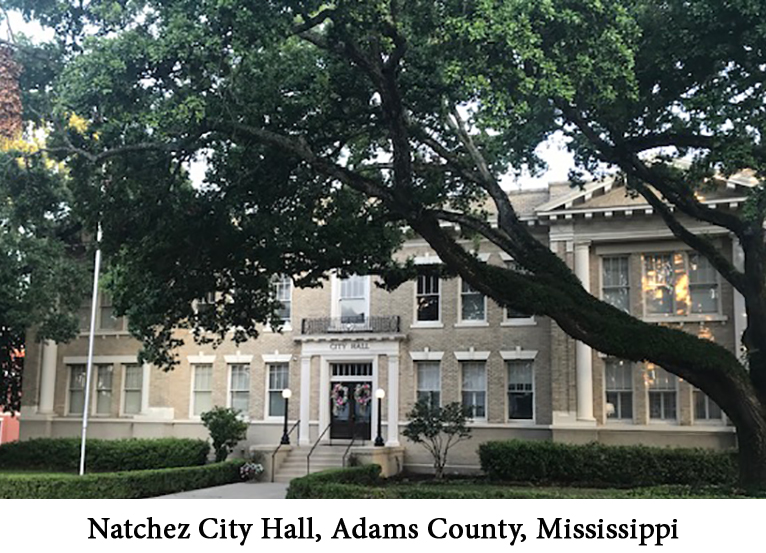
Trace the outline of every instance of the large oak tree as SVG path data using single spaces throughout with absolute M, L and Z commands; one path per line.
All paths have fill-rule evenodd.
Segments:
M 378 274 L 392 287 L 413 276 L 413 266 L 394 262 L 393 255 L 409 231 L 421 235 L 441 257 L 445 267 L 497 302 L 525 312 L 549 316 L 571 336 L 611 356 L 655 363 L 705 391 L 728 415 L 738 430 L 742 484 L 766 486 L 766 296 L 764 292 L 764 191 L 759 183 L 740 212 L 711 209 L 694 194 L 716 175 L 751 169 L 761 183 L 766 159 L 763 145 L 765 32 L 762 2 L 702 0 L 472 0 L 268 1 L 205 0 L 41 2 L 4 1 L 57 31 L 56 50 L 63 54 L 55 76 L 27 89 L 51 129 L 49 153 L 67 160 L 72 188 L 92 225 L 102 220 L 117 306 L 129 316 L 131 330 L 144 341 L 147 358 L 171 365 L 175 328 L 194 328 L 201 340 L 235 326 L 238 340 L 257 335 L 257 324 L 273 318 L 272 276 L 281 273 L 295 275 L 297 286 L 316 286 L 330 269 Z M 629 188 L 646 199 L 678 238 L 708 258 L 724 279 L 745 297 L 748 319 L 745 361 L 719 345 L 675 329 L 645 323 L 588 294 L 565 264 L 522 225 L 499 180 L 504 173 L 541 165 L 534 148 L 555 130 L 567 134 L 582 170 L 617 169 Z M 444 227 L 446 221 L 497 246 L 520 262 L 523 272 L 483 264 Z M 706 237 L 690 232 L 678 214 L 728 230 L 744 249 L 745 269 L 737 269 Z M 208 165 L 204 186 L 191 187 L 186 169 L 190 160 L 202 156 Z M 213 309 L 194 311 L 191 300 L 213 290 L 225 291 Z M 90 121 L 86 132 L 73 133 L 62 124 L 72 112 Z M 490 201 L 496 224 L 478 207 Z M 673 163 L 683 156 L 691 165 Z

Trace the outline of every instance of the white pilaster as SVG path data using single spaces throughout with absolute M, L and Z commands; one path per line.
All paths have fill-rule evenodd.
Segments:
M 54 396 L 58 346 L 56 342 L 47 339 L 43 344 L 41 369 L 40 376 L 40 387 L 38 413 L 52 414 L 54 407 Z
M 311 443 L 309 432 L 310 406 L 311 386 L 311 357 L 304 354 L 301 358 L 301 372 L 300 395 L 300 410 L 299 414 L 300 420 L 299 428 L 300 432 L 299 445 L 306 446 Z
M 144 363 L 142 367 L 142 379 L 141 402 L 141 413 L 144 414 L 148 413 L 149 409 L 149 401 L 150 379 L 150 375 L 151 367 L 149 363 Z
M 738 357 L 743 353 L 742 335 L 747 327 L 747 318 L 744 296 L 734 288 L 733 308 L 734 312 L 733 316 L 734 322 L 735 344 L 737 348 L 736 352 Z M 732 237 L 732 257 L 735 268 L 740 271 L 744 271 L 744 252 L 736 237 Z
M 388 355 L 388 412 L 387 431 L 388 437 L 386 446 L 399 446 L 399 365 L 399 355 Z
M 591 422 L 595 421 L 593 414 L 593 387 L 592 364 L 592 349 L 582 342 L 576 341 L 576 379 L 577 401 L 577 420 Z M 590 292 L 590 243 L 576 243 L 574 249 L 574 257 L 575 273 L 581 282 L 586 291 Z
M 319 424 L 318 433 L 322 433 L 330 423 L 330 401 L 329 397 L 330 391 L 330 369 L 328 360 L 322 355 L 320 362 L 320 378 L 319 401 Z M 323 443 L 329 441 L 329 430 L 322 439 Z

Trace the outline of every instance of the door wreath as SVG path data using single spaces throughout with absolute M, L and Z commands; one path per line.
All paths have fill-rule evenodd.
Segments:
M 346 405 L 348 401 L 348 387 L 340 383 L 336 383 L 332 390 L 331 397 L 333 408 L 333 415 L 338 416 L 340 412 Z

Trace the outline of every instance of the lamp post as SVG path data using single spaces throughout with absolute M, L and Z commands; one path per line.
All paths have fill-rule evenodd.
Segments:
M 282 396 L 284 399 L 284 418 L 283 435 L 280 443 L 283 445 L 290 445 L 290 440 L 288 434 L 288 408 L 289 400 L 291 396 L 291 391 L 288 387 L 282 390 Z
M 382 401 L 385 397 L 385 390 L 378 388 L 375 394 L 378 401 L 377 435 L 373 446 L 379 447 L 384 446 L 384 441 L 382 437 Z

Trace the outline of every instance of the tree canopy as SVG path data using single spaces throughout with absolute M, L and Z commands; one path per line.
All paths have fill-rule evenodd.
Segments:
M 66 161 L 70 187 L 90 228 L 102 221 L 116 304 L 129 318 L 131 331 L 144 341 L 146 358 L 168 366 L 178 327 L 222 335 L 234 326 L 237 340 L 257 335 L 257 324 L 274 319 L 273 274 L 293 274 L 298 286 L 316 286 L 330 269 L 379 275 L 392 287 L 413 276 L 413 265 L 394 261 L 393 254 L 411 231 L 425 238 L 451 271 L 497 302 L 525 312 L 549 316 L 570 335 L 611 356 L 654 362 L 703 390 L 724 409 L 738 429 L 744 483 L 766 483 L 766 316 L 763 185 L 754 186 L 742 211 L 712 209 L 696 196 L 714 177 L 748 169 L 762 182 L 766 153 L 763 146 L 765 29 L 762 1 L 668 0 L 478 0 L 333 2 L 285 0 L 279 2 L 111 0 L 84 2 L 4 0 L 3 4 L 57 30 L 56 39 L 45 50 L 54 60 L 22 87 L 31 117 L 49 127 L 47 154 Z M 644 197 L 678 238 L 702 254 L 746 300 L 748 325 L 745 337 L 747 367 L 729 350 L 676 329 L 647 324 L 589 295 L 565 264 L 522 225 L 499 180 L 503 174 L 541 166 L 534 149 L 556 130 L 568 136 L 580 168 L 595 174 L 615 169 L 630 189 Z M 729 230 L 744 250 L 745 268 L 737 268 L 704 236 L 691 232 L 678 214 Z M 483 264 L 442 223 L 458 224 L 463 235 L 482 237 L 510 255 L 524 268 L 523 272 Z M 192 187 L 186 167 L 195 157 L 207 160 L 203 186 Z M 211 291 L 225 291 L 212 310 L 194 311 L 191 301 Z M 85 123 L 78 131 L 65 124 L 74 113 Z

